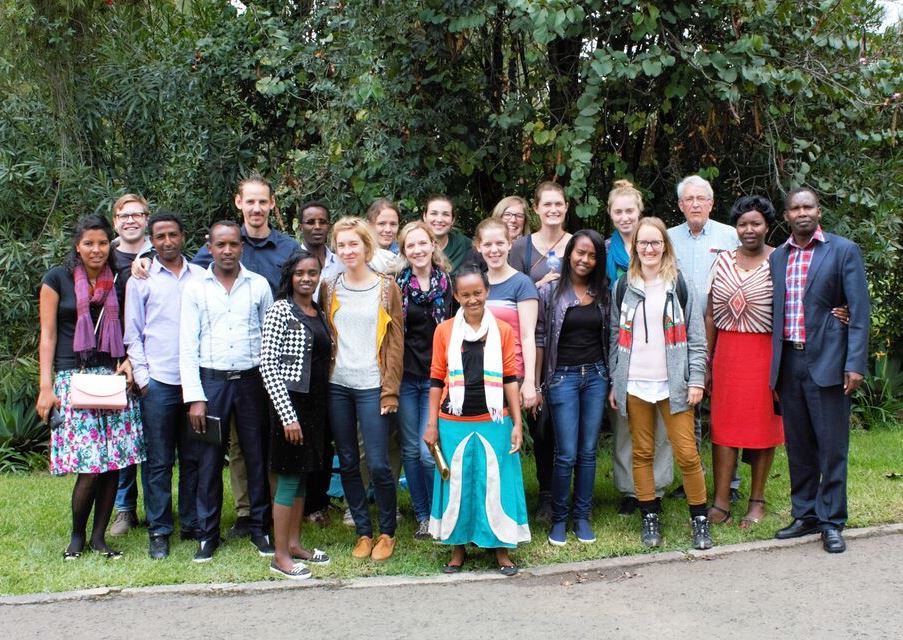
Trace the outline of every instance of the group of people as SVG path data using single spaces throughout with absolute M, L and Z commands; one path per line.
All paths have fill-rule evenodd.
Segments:
M 792 523 L 775 534 L 779 539 L 820 532 L 827 552 L 843 551 L 850 395 L 862 380 L 867 354 L 869 302 L 862 260 L 855 244 L 821 230 L 818 197 L 808 188 L 789 192 L 783 213 L 792 236 L 777 249 L 764 244 L 776 212 L 766 197 L 743 196 L 732 205 L 728 225 L 710 219 L 714 196 L 709 182 L 693 175 L 677 184 L 678 204 L 687 221 L 669 230 L 658 217 L 644 217 L 642 193 L 626 180 L 616 182 L 607 202 L 614 232 L 607 240 L 593 229 L 567 232 L 567 200 L 562 186 L 548 181 L 537 186 L 532 207 L 519 196 L 504 197 L 469 239 L 454 228 L 454 205 L 448 196 L 430 196 L 419 219 L 403 225 L 398 207 L 386 198 L 374 202 L 364 218 L 345 216 L 333 222 L 327 204 L 311 200 L 300 207 L 301 243 L 269 226 L 274 191 L 257 175 L 241 181 L 234 199 L 243 224 L 223 219 L 210 227 L 205 245 L 190 262 L 183 253 L 185 233 L 180 216 L 163 210 L 150 216 L 145 199 L 128 193 L 113 205 L 113 227 L 103 216 L 87 215 L 76 226 L 70 258 L 45 274 L 40 293 L 40 416 L 52 423 L 51 473 L 78 473 L 72 496 L 72 536 L 63 558 L 76 559 L 87 549 L 118 558 L 104 537 L 116 502 L 115 535 L 134 527 L 139 464 L 152 558 L 166 558 L 174 529 L 171 474 L 178 460 L 178 520 L 181 539 L 198 541 L 195 562 L 211 561 L 221 543 L 224 459 L 227 453 L 238 518 L 228 535 L 248 538 L 276 574 L 297 580 L 311 576 L 308 565 L 329 563 L 328 553 L 301 545 L 301 522 L 325 513 L 334 455 L 338 458 L 343 493 L 357 537 L 351 553 L 354 558 L 387 561 L 396 549 L 398 475 L 403 468 L 417 526 L 413 537 L 453 546 L 444 573 L 461 571 L 469 544 L 492 550 L 502 575 L 518 573 L 509 551 L 531 538 L 520 459 L 525 425 L 532 436 L 540 498 L 533 522 L 546 520 L 551 545 L 597 540 L 591 522 L 598 442 L 606 407 L 611 407 L 615 485 L 622 495 L 619 514 L 640 513 L 642 544 L 661 545 L 661 499 L 673 479 L 672 456 L 681 470 L 694 548 L 712 547 L 711 525 L 731 523 L 739 455 L 753 470 L 748 505 L 740 527 L 756 526 L 766 512 L 765 485 L 776 447 L 786 442 L 791 478 Z M 73 406 L 72 377 L 81 372 L 125 375 L 134 392 L 121 410 Z M 715 498 L 709 504 L 700 452 L 699 404 L 710 393 Z M 368 511 L 371 494 L 377 508 L 376 529 Z

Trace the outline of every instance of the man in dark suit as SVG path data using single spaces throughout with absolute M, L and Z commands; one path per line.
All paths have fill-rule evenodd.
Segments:
M 788 194 L 784 215 L 792 233 L 791 238 L 769 256 L 774 292 L 773 317 L 773 356 L 770 378 L 771 388 L 777 392 L 782 408 L 791 484 L 792 523 L 775 533 L 779 540 L 821 532 L 824 550 L 831 553 L 842 553 L 846 547 L 841 533 L 847 517 L 847 461 L 849 441 L 850 396 L 862 382 L 867 360 L 870 304 L 863 262 L 858 246 L 847 239 L 822 231 L 819 223 L 821 214 L 816 194 L 809 189 L 797 189 Z M 832 308 L 848 304 L 850 318 L 848 327 L 831 314 Z

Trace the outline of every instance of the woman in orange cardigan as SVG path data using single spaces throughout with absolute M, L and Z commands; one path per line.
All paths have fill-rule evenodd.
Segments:
M 465 544 L 494 549 L 500 574 L 516 575 L 518 569 L 509 556 L 509 549 L 530 540 L 519 452 L 522 442 L 522 430 L 513 329 L 506 323 L 496 320 L 485 306 L 489 285 L 486 275 L 473 264 L 461 268 L 453 277 L 454 296 L 461 307 L 455 317 L 440 324 L 434 334 L 429 414 L 424 440 L 432 448 L 437 442 L 450 468 L 450 477 L 445 481 L 436 473 L 429 531 L 440 542 L 454 546 L 452 557 L 442 570 L 447 573 L 459 572 L 465 560 Z

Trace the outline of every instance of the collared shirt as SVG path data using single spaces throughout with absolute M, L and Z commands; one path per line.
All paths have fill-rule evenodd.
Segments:
M 706 308 L 708 293 L 709 273 L 716 258 L 720 252 L 737 248 L 740 242 L 735 228 L 725 224 L 709 219 L 703 227 L 699 234 L 694 236 L 686 222 L 668 229 L 668 235 L 674 247 L 680 269 L 694 293 L 694 300 L 702 310 Z
M 174 274 L 155 258 L 151 262 L 146 279 L 133 278 L 128 281 L 125 312 L 124 342 L 132 365 L 135 382 L 142 388 L 148 384 L 150 378 L 166 384 L 180 385 L 179 356 L 179 329 L 182 292 L 188 282 L 203 277 L 204 269 L 187 261 L 184 257 L 181 271 Z
M 231 291 L 227 291 L 214 274 L 212 264 L 201 277 L 188 283 L 183 290 L 179 339 L 180 353 L 180 373 L 185 403 L 206 400 L 200 379 L 199 367 L 228 371 L 243 371 L 259 365 L 262 327 L 265 313 L 274 300 L 266 279 L 250 271 L 242 264 Z
M 784 340 L 806 343 L 805 317 L 803 300 L 808 276 L 808 272 L 817 242 L 825 243 L 825 236 L 819 225 L 810 240 L 804 248 L 796 244 L 792 235 L 787 241 L 789 251 L 785 276 L 784 325 Z
M 264 277 L 270 285 L 271 294 L 275 297 L 280 281 L 282 266 L 300 245 L 296 240 L 278 230 L 272 229 L 266 238 L 253 238 L 248 235 L 245 226 L 241 225 L 242 246 L 241 264 L 249 270 Z M 191 261 L 195 264 L 207 269 L 212 261 L 212 257 L 205 243 Z

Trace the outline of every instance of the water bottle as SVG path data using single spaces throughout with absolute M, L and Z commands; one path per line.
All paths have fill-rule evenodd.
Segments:
M 551 272 L 560 273 L 561 264 L 561 260 L 556 254 L 554 250 L 550 250 L 547 255 L 546 260 L 546 265 L 550 273 Z

